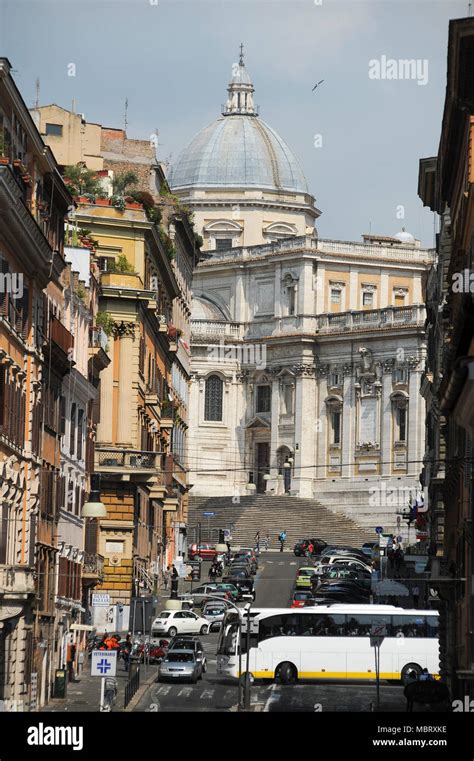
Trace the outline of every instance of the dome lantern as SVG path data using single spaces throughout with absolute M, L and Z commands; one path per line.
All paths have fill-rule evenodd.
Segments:
M 254 92 L 253 84 L 244 64 L 243 43 L 240 44 L 240 52 L 239 63 L 234 63 L 232 69 L 232 79 L 227 88 L 228 96 L 226 104 L 222 111 L 223 116 L 227 116 L 235 114 L 251 116 L 257 116 L 257 110 L 254 104 L 253 96 Z

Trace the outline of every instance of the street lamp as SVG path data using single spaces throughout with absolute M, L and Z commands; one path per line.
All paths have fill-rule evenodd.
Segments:
M 91 488 L 88 501 L 83 504 L 81 515 L 84 518 L 102 518 L 107 517 L 107 510 L 104 504 L 100 500 L 100 474 L 91 474 L 90 479 Z
M 244 608 L 246 612 L 247 616 L 246 649 L 246 668 L 244 684 L 244 710 L 250 710 L 250 670 L 249 672 L 250 664 L 250 616 L 251 604 L 247 603 Z

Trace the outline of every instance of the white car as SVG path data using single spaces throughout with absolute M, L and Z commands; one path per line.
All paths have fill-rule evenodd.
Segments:
M 358 569 L 366 571 L 370 573 L 373 569 L 372 567 L 357 558 L 345 555 L 341 556 L 334 555 L 336 556 L 330 556 L 325 564 L 322 565 L 330 565 L 337 564 L 351 567 L 354 570 Z
M 210 624 L 208 620 L 202 617 L 197 616 L 195 613 L 188 610 L 167 610 L 160 613 L 154 620 L 152 624 L 152 636 L 162 635 L 165 634 L 172 638 L 177 634 L 199 634 L 203 635 L 209 633 Z

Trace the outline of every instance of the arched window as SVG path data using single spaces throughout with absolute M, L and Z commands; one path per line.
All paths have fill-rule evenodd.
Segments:
M 223 403 L 223 381 L 218 375 L 212 375 L 207 378 L 205 388 L 205 412 L 204 419 L 207 421 L 222 421 Z

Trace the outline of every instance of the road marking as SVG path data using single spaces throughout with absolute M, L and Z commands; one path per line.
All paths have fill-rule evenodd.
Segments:
M 268 560 L 267 563 L 269 564 L 273 564 L 274 561 Z
M 278 700 L 276 696 L 275 695 L 275 691 L 277 690 L 278 686 L 277 684 L 273 684 L 270 689 L 270 695 L 266 702 L 264 707 L 263 710 L 265 712 L 269 712 L 270 707 L 272 703 L 278 702 Z
M 192 692 L 192 688 L 190 687 L 183 687 L 178 693 L 178 697 L 182 696 L 184 697 L 188 697 L 190 696 Z
M 277 564 L 280 566 L 284 565 L 284 563 L 285 562 L 281 561 Z
M 201 693 L 200 698 L 203 699 L 212 699 L 212 698 L 214 694 L 215 690 L 205 690 Z
M 295 566 L 297 564 L 296 561 L 294 561 L 290 562 L 291 567 L 292 566 Z
M 160 687 L 156 690 L 156 692 L 157 694 L 166 695 L 168 694 L 171 688 L 171 686 L 169 685 L 165 685 Z

